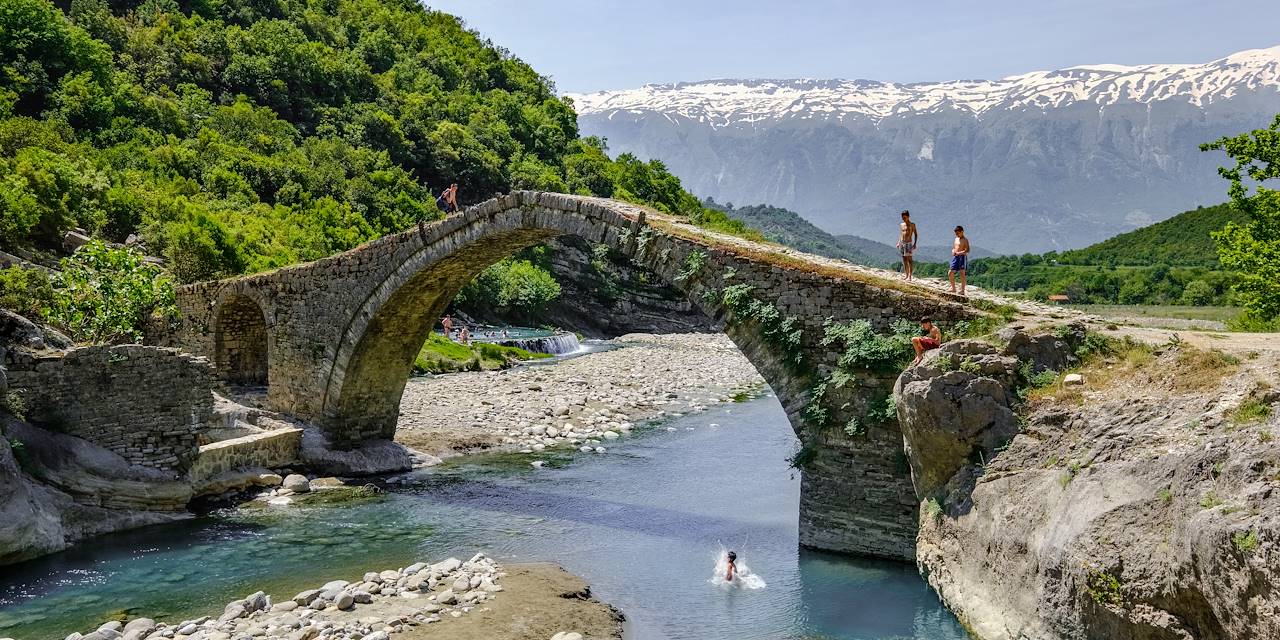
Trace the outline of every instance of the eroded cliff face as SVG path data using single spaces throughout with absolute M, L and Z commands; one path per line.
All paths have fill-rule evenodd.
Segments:
M 110 532 L 190 517 L 184 508 L 192 496 L 189 485 L 171 480 L 152 470 L 131 466 L 116 454 L 76 438 L 50 433 L 0 414 L 0 498 L 0 566 L 63 550 L 84 539 Z
M 198 410 L 212 400 L 182 403 L 184 392 L 198 398 L 200 388 L 175 386 L 165 392 L 156 392 L 158 381 L 171 384 L 204 383 L 207 395 L 207 377 L 193 382 L 158 364 L 175 357 L 166 351 L 134 346 L 92 348 L 67 351 L 72 345 L 65 337 L 15 314 L 0 309 L 0 566 L 62 550 L 86 537 L 190 516 L 185 509 L 192 496 L 191 486 L 170 463 L 189 458 L 196 446 L 193 434 L 180 457 L 164 446 L 167 431 L 195 432 Z M 114 389 L 131 385 L 155 398 L 149 405 Z M 171 421 L 159 419 L 170 412 L 177 416 Z M 89 359 L 66 355 L 89 352 Z
M 1033 358 L 1066 348 L 1073 357 L 1075 339 L 1055 336 L 1003 336 L 1010 343 L 1001 347 L 973 342 L 950 343 L 901 376 L 895 393 L 921 505 L 918 564 L 926 579 L 972 631 L 983 640 L 1118 638 L 1159 639 L 1280 638 L 1280 503 L 1280 450 L 1271 439 L 1280 424 L 1271 408 L 1280 396 L 1269 387 L 1280 359 L 1275 352 L 1235 356 L 1178 346 L 1135 348 L 1122 346 L 1085 363 L 1081 385 L 1055 385 L 1027 393 L 1024 367 L 1041 368 Z M 1016 352 L 1030 337 L 1043 343 L 1018 358 Z

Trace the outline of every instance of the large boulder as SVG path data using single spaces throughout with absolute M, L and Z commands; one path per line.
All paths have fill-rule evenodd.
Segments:
M 22 351 L 39 352 L 51 349 L 67 349 L 73 345 L 71 340 L 57 331 L 34 322 L 25 317 L 11 311 L 0 309 L 0 354 L 7 354 L 6 358 L 14 357 L 13 350 Z
M 899 421 L 917 495 L 923 498 L 936 494 L 964 465 L 988 459 L 1017 433 L 1017 421 L 1011 407 L 1018 363 L 1016 358 L 1002 355 L 992 345 L 972 340 L 962 340 L 949 343 L 930 353 L 920 364 L 905 371 L 897 380 L 894 391 Z
M 59 550 L 65 547 L 64 536 L 60 514 L 61 510 L 70 504 L 69 498 L 35 484 L 22 472 L 10 442 L 6 437 L 0 437 L 0 485 L 6 489 L 0 492 L 0 565 L 18 561 Z
M 1047 331 L 1033 332 L 1016 325 L 1004 328 L 998 333 L 998 337 L 1005 341 L 1006 345 L 1002 354 L 1015 357 L 1022 363 L 1029 363 L 1034 374 L 1048 370 L 1060 372 L 1078 365 L 1077 350 L 1084 344 L 1087 332 L 1085 324 L 1078 322 L 1069 324 L 1058 325 Z

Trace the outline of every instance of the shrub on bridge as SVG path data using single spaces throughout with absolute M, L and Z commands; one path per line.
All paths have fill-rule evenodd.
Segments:
M 804 354 L 802 346 L 803 331 L 800 327 L 798 318 L 794 316 L 783 316 L 781 311 L 773 304 L 761 301 L 753 296 L 754 287 L 747 284 L 725 286 L 721 293 L 721 303 L 732 313 L 731 320 L 735 322 L 754 322 L 758 333 L 765 342 L 777 350 L 784 364 L 794 370 L 804 368 Z

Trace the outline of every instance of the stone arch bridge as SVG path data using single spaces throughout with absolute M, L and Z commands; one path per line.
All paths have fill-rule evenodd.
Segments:
M 816 548 L 897 558 L 913 558 L 917 505 L 898 427 L 893 422 L 875 425 L 864 436 L 846 436 L 841 428 L 807 428 L 801 414 L 817 375 L 833 366 L 837 355 L 822 345 L 825 322 L 865 318 L 883 332 L 894 319 L 931 317 L 944 324 L 977 314 L 959 299 L 876 275 L 872 270 L 816 259 L 778 247 L 709 232 L 644 208 L 611 200 L 535 192 L 517 192 L 484 202 L 446 219 L 376 240 L 347 252 L 309 263 L 244 277 L 182 286 L 177 295 L 185 321 L 177 341 L 187 350 L 210 358 L 219 376 L 230 383 L 266 384 L 268 406 L 319 426 L 334 446 L 349 448 L 368 440 L 394 437 L 401 398 L 414 358 L 446 307 L 464 285 L 485 268 L 523 248 L 566 234 L 607 245 L 685 292 L 694 307 L 724 322 L 727 333 L 776 392 L 797 432 L 816 454 L 802 471 L 801 542 Z M 725 302 L 724 289 L 733 287 L 754 299 L 775 306 L 781 317 L 793 317 L 806 367 L 797 368 L 759 323 Z M 896 377 L 868 374 L 854 384 L 849 403 L 835 410 L 834 423 L 843 425 L 866 410 L 870 398 L 887 395 Z

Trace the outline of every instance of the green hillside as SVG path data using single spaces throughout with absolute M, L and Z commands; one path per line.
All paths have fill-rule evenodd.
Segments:
M 897 251 L 893 247 L 855 236 L 834 236 L 812 224 L 793 211 L 768 205 L 756 205 L 737 207 L 708 200 L 704 203 L 709 207 L 723 211 L 731 218 L 759 231 L 769 240 L 806 252 L 829 257 L 848 260 L 854 263 L 877 266 L 888 266 L 898 261 Z
M 97 237 L 120 242 L 136 234 L 181 282 L 215 278 L 315 259 L 440 215 L 433 196 L 455 181 L 464 206 L 513 189 L 535 189 L 614 197 L 689 216 L 695 223 L 735 233 L 749 233 L 742 225 L 706 208 L 659 162 L 643 162 L 628 154 L 610 160 L 601 140 L 580 137 L 571 101 L 557 97 L 549 79 L 465 27 L 458 18 L 427 9 L 413 0 L 148 0 L 144 2 L 0 0 L 0 249 L 24 249 L 49 260 L 61 251 L 64 232 L 77 226 Z
M 1234 274 L 1220 268 L 1211 234 L 1230 221 L 1244 218 L 1226 204 L 1184 212 L 1164 221 L 1123 234 L 1085 248 L 1061 253 L 1029 254 L 974 259 L 970 264 L 969 281 L 994 290 L 1025 292 L 1030 297 L 1045 300 L 1051 295 L 1067 295 L 1072 303 L 1091 304 L 1163 305 L 1179 304 L 1191 306 L 1228 305 L 1234 302 L 1230 289 L 1235 279 Z M 946 276 L 946 266 L 939 264 L 923 264 L 918 270 L 924 275 Z
M 1226 203 L 1184 212 L 1166 220 L 1120 235 L 1082 249 L 1061 252 L 1056 260 L 1061 264 L 1150 266 L 1160 264 L 1172 266 L 1218 268 L 1219 264 L 1217 252 L 1210 234 L 1232 221 L 1243 223 L 1247 218 Z

